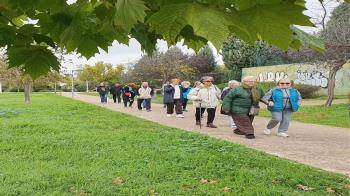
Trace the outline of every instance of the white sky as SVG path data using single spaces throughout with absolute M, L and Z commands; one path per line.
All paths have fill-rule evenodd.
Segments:
M 99 54 L 97 54 L 93 57 L 88 60 L 86 58 L 73 55 L 68 56 L 68 59 L 71 59 L 72 64 L 63 64 L 67 69 L 71 69 L 71 68 L 75 69 L 77 65 L 87 64 L 94 65 L 96 62 L 101 61 L 115 65 L 119 64 L 123 64 L 128 65 L 133 63 L 137 61 L 142 55 L 141 46 L 135 39 L 131 39 L 128 46 L 119 43 L 115 41 L 109 48 L 108 53 L 101 50 Z M 307 0 L 306 6 L 308 10 L 304 13 L 314 19 L 313 22 L 317 22 L 320 17 L 322 13 L 322 8 L 318 1 L 319 0 Z M 327 0 L 330 2 L 326 6 L 329 14 L 339 3 L 336 2 L 336 0 Z M 158 40 L 157 47 L 162 51 L 167 51 L 168 47 L 166 42 L 162 40 Z M 212 48 L 217 61 L 219 64 L 223 64 L 222 57 L 211 44 L 211 48 Z M 194 51 L 183 45 L 181 42 L 176 45 L 181 48 L 185 53 L 193 53 Z M 311 33 L 316 32 L 318 28 L 311 28 L 304 28 L 304 30 Z M 71 3 L 76 0 L 67 0 Z

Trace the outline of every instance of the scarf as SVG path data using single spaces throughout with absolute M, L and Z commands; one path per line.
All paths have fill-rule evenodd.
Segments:
M 248 93 L 251 95 L 252 103 L 255 107 L 256 106 L 259 104 L 260 98 L 261 96 L 257 89 L 257 86 L 256 85 L 252 87 L 247 86 L 249 85 L 244 84 L 242 85 L 244 89 L 248 91 Z

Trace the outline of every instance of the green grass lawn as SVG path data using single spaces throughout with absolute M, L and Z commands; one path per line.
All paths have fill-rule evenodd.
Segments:
M 120 113 L 113 112 L 103 108 L 47 93 L 33 94 L 31 105 L 23 105 L 23 94 L 11 94 L 4 93 L 0 97 L 0 195 L 144 195 L 156 193 L 160 195 L 300 195 L 327 195 L 326 189 L 331 188 L 337 195 L 350 195 L 350 179 L 344 176 L 320 170 L 286 160 L 224 141 L 198 134 L 167 127 Z M 300 190 L 301 185 L 313 188 L 309 191 Z
M 298 121 L 306 123 L 311 123 L 316 124 L 333 126 L 338 127 L 350 128 L 350 114 L 348 108 L 348 104 L 335 104 L 330 107 L 326 107 L 322 105 L 320 106 L 305 106 L 301 107 L 299 111 L 293 114 L 292 120 Z M 262 109 L 260 114 L 259 115 L 259 116 L 266 117 L 271 117 L 271 113 L 266 109 Z

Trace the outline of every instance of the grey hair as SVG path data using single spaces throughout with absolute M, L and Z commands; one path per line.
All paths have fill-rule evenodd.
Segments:
M 203 76 L 201 79 L 201 81 L 208 81 L 209 80 L 214 81 L 214 78 L 210 76 Z
M 228 86 L 231 87 L 232 85 L 236 85 L 239 86 L 240 84 L 241 83 L 235 80 L 231 80 L 228 82 Z
M 251 79 L 257 80 L 257 77 L 253 76 L 245 76 L 242 80 L 242 82 L 244 82 Z

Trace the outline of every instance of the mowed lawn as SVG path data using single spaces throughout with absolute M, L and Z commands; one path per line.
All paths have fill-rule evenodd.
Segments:
M 350 128 L 350 115 L 349 104 L 335 104 L 330 107 L 322 106 L 324 105 L 316 106 L 302 106 L 299 111 L 293 114 L 292 119 L 292 120 L 307 123 L 326 125 L 337 127 Z M 266 109 L 263 109 L 261 113 L 259 115 L 263 117 L 271 117 L 271 113 Z
M 330 194 L 339 195 L 350 195 L 350 181 L 348 177 L 330 172 L 323 171 L 300 164 L 292 162 L 234 144 L 198 134 L 167 127 L 123 114 L 110 111 L 106 109 L 47 93 L 33 94 L 31 105 L 24 105 L 22 94 L 0 94 L 0 195 L 225 195 L 326 195 Z

